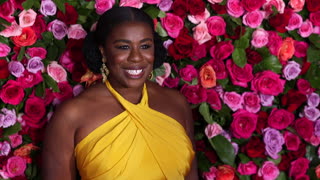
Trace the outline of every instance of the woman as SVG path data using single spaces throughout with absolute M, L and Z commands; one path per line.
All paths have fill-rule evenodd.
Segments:
M 152 19 L 141 10 L 128 7 L 111 8 L 100 17 L 94 35 L 86 38 L 85 52 L 89 69 L 96 73 L 102 72 L 104 79 L 104 83 L 97 83 L 75 98 L 66 102 L 59 106 L 47 127 L 43 155 L 43 179 L 75 179 L 78 171 L 82 179 L 98 180 L 103 179 L 128 179 L 133 180 L 170 179 L 174 180 L 183 179 L 198 179 L 195 166 L 194 153 L 190 140 L 193 134 L 193 126 L 190 109 L 183 96 L 176 91 L 161 87 L 152 82 L 148 81 L 148 77 L 152 71 L 154 64 L 159 65 L 159 59 L 162 47 L 157 39 Z

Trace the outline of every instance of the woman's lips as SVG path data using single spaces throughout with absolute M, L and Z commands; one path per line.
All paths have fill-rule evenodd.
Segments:
M 126 69 L 125 72 L 128 78 L 134 79 L 138 79 L 142 77 L 144 74 L 144 70 L 142 69 Z

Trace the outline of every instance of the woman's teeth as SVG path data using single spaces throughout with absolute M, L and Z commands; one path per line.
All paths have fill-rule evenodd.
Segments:
M 137 75 L 141 73 L 142 71 L 142 69 L 138 70 L 126 70 L 127 73 L 131 75 Z

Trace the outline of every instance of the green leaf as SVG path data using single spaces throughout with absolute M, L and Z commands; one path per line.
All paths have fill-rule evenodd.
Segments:
M 317 48 L 313 46 L 309 46 L 308 50 L 307 51 L 307 61 L 313 63 L 317 63 L 319 62 L 320 54 L 320 50 Z
M 0 18 L 0 24 L 2 24 L 10 26 L 11 24 L 11 23 L 2 18 Z
M 261 71 L 266 70 L 270 70 L 274 72 L 279 74 L 280 72 L 281 74 L 282 66 L 277 57 L 275 56 L 269 56 L 269 57 L 262 59 L 264 60 L 260 62 L 260 63 L 255 66 L 255 70 Z
M 247 61 L 246 54 L 245 50 L 241 48 L 235 48 L 235 49 L 232 54 L 232 58 L 235 64 L 240 67 L 242 68 L 246 65 Z
M 3 130 L 3 134 L 4 136 L 8 136 L 14 134 L 18 132 L 22 129 L 20 123 L 15 123 L 14 125 L 7 128 L 4 128 Z
M 201 103 L 200 108 L 199 106 L 199 111 L 202 116 L 203 116 L 207 123 L 212 124 L 214 122 L 210 113 L 210 108 L 208 104 L 206 103 Z
M 229 82 L 229 78 L 224 78 L 226 79 L 219 79 L 217 80 L 218 84 L 222 86 L 224 89 Z
M 95 9 L 94 4 L 95 6 L 95 2 L 93 1 L 91 1 L 86 5 L 86 9 L 93 10 Z
M 286 176 L 285 172 L 281 171 L 279 175 L 276 179 L 277 180 L 287 180 L 287 176 Z
M 33 6 L 35 1 L 33 0 L 26 0 L 26 1 L 22 3 L 23 8 L 26 10 L 27 10 L 31 8 L 33 7 L 31 6 Z
M 52 88 L 53 90 L 53 92 L 59 92 L 59 89 L 57 83 L 53 80 L 55 79 L 53 79 L 47 74 L 42 74 L 45 82 L 47 85 L 48 86 Z
M 157 18 L 160 12 L 159 8 L 158 8 L 155 6 L 148 6 L 144 9 L 143 10 L 153 19 Z
M 162 18 L 166 16 L 166 13 L 162 11 L 160 11 L 158 15 L 159 18 Z
M 315 146 L 307 145 L 306 150 L 306 158 L 310 160 L 311 161 L 316 158 L 317 158 L 317 148 Z
M 316 34 L 311 34 L 308 38 L 312 43 L 312 44 L 318 48 L 320 48 L 320 35 Z
M 239 179 L 242 180 L 251 180 L 250 176 L 246 175 L 238 175 Z
M 53 0 L 54 4 L 55 3 L 59 10 L 63 12 L 64 14 L 65 12 L 65 4 L 64 6 L 65 0 Z
M 197 78 L 193 78 L 191 84 L 192 85 L 197 85 L 198 83 L 198 79 Z
M 48 50 L 47 57 L 50 61 L 51 60 L 55 60 L 57 57 L 59 50 L 55 45 L 52 45 L 48 47 L 47 52 Z
M 165 29 L 164 31 L 164 29 L 161 24 L 162 23 L 157 23 L 156 30 L 155 30 L 159 35 L 159 36 L 163 37 L 167 37 L 168 35 L 166 31 Z
M 39 83 L 36 87 L 36 88 L 35 92 L 36 96 L 41 97 L 43 96 L 45 91 L 44 82 Z
M 218 135 L 210 139 L 209 140 L 209 141 L 216 152 L 221 161 L 224 163 L 232 166 L 233 165 L 235 160 L 235 156 L 234 149 L 232 145 L 225 137 L 221 135 Z
M 303 78 L 308 79 L 308 80 L 313 88 L 315 88 L 320 89 L 320 65 L 315 64 L 311 64 L 308 71 L 305 76 L 305 77 Z
M 52 32 L 48 31 L 46 31 L 41 34 L 43 38 L 43 40 L 48 42 L 49 43 L 50 43 L 55 39 Z
M 25 46 L 21 47 L 18 55 L 17 60 L 20 61 L 22 60 L 25 53 L 25 47 L 23 47 Z
M 240 159 L 241 163 L 248 163 L 250 160 L 250 158 L 243 153 L 239 153 L 238 156 Z
M 242 24 L 242 19 L 241 18 L 237 18 L 231 17 L 231 20 L 237 24 L 237 25 L 241 26 Z
M 249 40 L 246 36 L 242 36 L 240 39 L 235 41 L 235 47 L 237 48 L 241 48 L 245 49 L 249 47 L 250 43 L 249 44 Z

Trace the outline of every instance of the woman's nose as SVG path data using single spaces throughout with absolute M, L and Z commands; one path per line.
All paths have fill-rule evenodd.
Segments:
M 132 48 L 129 56 L 128 60 L 133 62 L 137 62 L 141 61 L 143 57 L 139 48 Z

